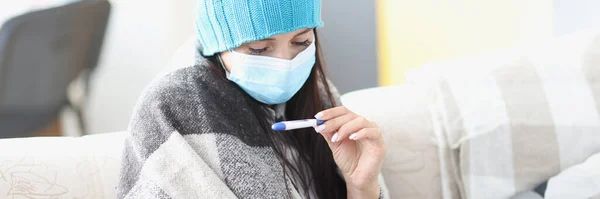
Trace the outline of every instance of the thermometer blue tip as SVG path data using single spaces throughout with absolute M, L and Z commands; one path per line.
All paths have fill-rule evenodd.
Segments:
M 276 131 L 285 131 L 286 129 L 286 125 L 283 123 L 276 123 L 272 125 L 272 129 Z

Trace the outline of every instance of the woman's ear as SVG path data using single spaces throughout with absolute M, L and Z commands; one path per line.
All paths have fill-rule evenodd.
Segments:
M 226 71 L 226 72 L 230 72 L 231 71 L 230 64 L 229 64 L 231 59 L 230 57 L 231 53 L 228 51 L 223 52 L 219 53 L 216 55 L 220 63 Z

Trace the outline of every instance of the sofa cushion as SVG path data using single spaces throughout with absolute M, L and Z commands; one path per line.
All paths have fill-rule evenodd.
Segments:
M 23 198 L 116 198 L 115 188 L 118 178 L 125 133 L 109 133 L 103 134 L 86 136 L 78 138 L 72 137 L 48 137 L 5 139 L 0 140 L 0 187 L 0 197 Z
M 416 199 L 427 198 L 442 198 L 441 175 L 440 171 L 437 142 L 434 136 L 427 106 L 432 98 L 431 93 L 420 87 L 408 85 L 384 87 L 351 92 L 341 97 L 343 105 L 358 114 L 378 124 L 386 145 L 387 151 L 382 167 L 382 172 L 391 198 L 412 198 Z

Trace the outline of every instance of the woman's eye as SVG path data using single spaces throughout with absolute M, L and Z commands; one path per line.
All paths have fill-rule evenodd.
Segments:
M 255 55 L 260 54 L 266 51 L 267 49 L 266 47 L 261 49 L 247 48 L 249 49 L 249 53 Z
M 304 46 L 306 47 L 311 46 L 309 45 L 313 42 L 309 40 L 306 40 L 302 42 L 293 42 L 294 45 L 300 46 Z

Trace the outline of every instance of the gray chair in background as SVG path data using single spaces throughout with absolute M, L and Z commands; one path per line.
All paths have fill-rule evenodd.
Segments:
M 32 12 L 17 16 L 5 22 L 0 29 L 0 138 L 33 136 L 29 134 L 36 131 L 57 120 L 61 110 L 68 106 L 73 107 L 78 116 L 81 131 L 85 134 L 85 125 L 81 108 L 70 102 L 67 96 L 67 88 L 74 79 L 82 77 L 87 96 L 90 75 L 96 66 L 102 45 L 111 7 L 107 0 L 82 0 L 57 7 Z

